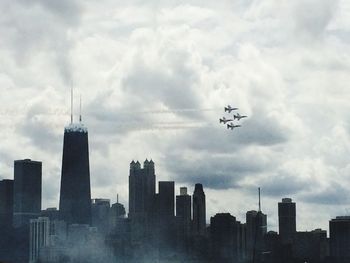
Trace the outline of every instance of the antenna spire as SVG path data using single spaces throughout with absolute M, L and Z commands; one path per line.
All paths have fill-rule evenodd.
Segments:
M 261 190 L 259 186 L 258 190 L 259 198 L 259 212 L 261 212 Z
M 81 114 L 82 110 L 82 96 L 80 93 L 80 107 L 79 118 L 79 122 L 82 122 L 82 112 Z
M 71 125 L 73 122 L 73 84 L 71 87 Z
M 119 203 L 119 194 L 117 194 L 117 203 Z

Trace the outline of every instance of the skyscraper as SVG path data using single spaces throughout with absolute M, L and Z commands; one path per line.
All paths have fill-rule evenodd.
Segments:
M 293 241 L 292 240 L 296 232 L 296 206 L 295 202 L 292 202 L 292 199 L 288 198 L 284 198 L 281 200 L 283 201 L 278 203 L 279 228 L 279 232 L 282 242 L 287 243 L 285 242 L 289 243 Z
M 195 188 L 193 195 L 193 230 L 194 234 L 203 235 L 206 233 L 206 202 L 205 193 L 204 193 L 202 184 L 197 184 L 196 183 Z
M 13 190 L 13 180 L 4 180 L 0 181 L 0 229 L 3 228 L 7 228 L 11 226 L 12 225 L 13 217 L 13 195 L 14 197 Z
M 345 263 L 350 262 L 350 216 L 339 216 L 329 222 L 330 236 L 330 252 L 332 263 Z
M 160 218 L 167 218 L 165 219 L 173 218 L 174 216 L 175 208 L 174 210 L 175 200 L 174 185 L 174 181 L 160 181 L 158 186 L 159 188 L 159 206 L 158 210 Z
M 254 210 L 246 212 L 246 232 L 247 252 L 247 256 L 249 260 L 254 260 L 252 259 L 258 260 L 261 254 L 263 247 L 263 241 L 264 236 L 267 232 L 267 216 L 260 211 L 255 211 Z
M 191 196 L 187 194 L 187 188 L 185 187 L 181 187 L 180 190 L 180 195 L 176 195 L 176 214 L 177 240 L 178 248 L 180 252 L 185 253 L 189 250 L 189 241 L 191 226 Z
M 91 202 L 89 159 L 88 136 L 88 131 L 86 127 L 81 123 L 72 123 L 65 127 L 64 134 L 62 168 L 61 177 L 60 200 L 59 207 L 61 219 L 70 224 L 91 224 Z
M 136 217 L 139 218 L 144 218 L 149 217 L 153 209 L 154 200 L 155 192 L 155 173 L 154 162 L 146 159 L 144 163 L 144 167 L 141 169 L 141 163 L 132 161 L 130 164 L 129 185 L 129 216 L 131 219 Z
M 29 220 L 39 216 L 41 211 L 42 183 L 42 163 L 37 161 L 33 161 L 29 159 L 22 160 L 18 160 L 14 162 L 14 208 L 13 227 L 20 227 L 24 225 L 29 225 Z

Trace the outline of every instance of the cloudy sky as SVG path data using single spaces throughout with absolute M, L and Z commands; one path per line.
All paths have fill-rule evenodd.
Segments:
M 246 210 L 257 209 L 257 187 L 261 186 L 263 195 L 263 211 L 268 214 L 269 228 L 277 231 L 277 202 L 283 197 L 292 197 L 297 203 L 298 229 L 328 228 L 328 221 L 332 216 L 350 214 L 350 139 L 349 89 L 350 77 L 350 2 L 345 0 L 186 0 L 132 0 L 124 1 L 114 0 L 92 1 L 1 0 L 0 5 L 2 12 L 0 19 L 0 137 L 0 178 L 13 178 L 13 160 L 27 158 L 43 161 L 43 208 L 58 206 L 63 134 L 64 126 L 69 123 L 70 87 L 74 86 L 76 102 L 83 93 L 83 121 L 89 129 L 92 196 L 96 198 L 110 198 L 114 203 L 118 192 L 121 200 L 127 207 L 128 191 L 128 170 L 131 159 L 143 161 L 147 158 L 155 160 L 157 180 L 175 180 L 177 189 L 181 186 L 188 186 L 191 193 L 196 182 L 203 182 L 207 197 L 208 217 L 218 212 L 230 212 L 243 222 Z M 247 114 L 249 118 L 242 120 L 242 127 L 231 132 L 217 122 L 223 115 L 223 106 L 228 104 L 239 107 L 242 114 Z M 75 107 L 76 118 L 79 108 Z

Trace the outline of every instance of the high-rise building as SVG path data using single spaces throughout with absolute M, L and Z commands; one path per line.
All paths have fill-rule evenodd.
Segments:
M 193 195 L 193 233 L 197 235 L 204 235 L 206 232 L 206 202 L 205 193 L 204 193 L 202 184 L 197 184 L 196 183 L 195 188 Z
M 18 160 L 14 162 L 14 208 L 13 227 L 20 227 L 24 225 L 29 225 L 29 220 L 39 216 L 41 211 L 42 183 L 42 163 L 37 161 L 33 161 L 29 159 L 22 160 Z
M 158 212 L 160 217 L 163 218 L 172 218 L 174 217 L 175 209 L 174 210 L 175 203 L 174 182 L 172 181 L 160 181 L 158 186 L 159 190 L 159 205 Z
M 153 210 L 155 191 L 155 175 L 154 162 L 146 159 L 144 163 L 144 167 L 141 169 L 141 163 L 132 161 L 130 164 L 129 185 L 129 216 L 131 219 L 135 218 L 146 218 L 150 216 Z
M 241 239 L 241 223 L 236 221 L 236 218 L 228 213 L 221 213 L 211 217 L 210 224 L 210 229 L 211 245 L 212 249 L 211 253 L 213 262 L 238 262 L 242 259 L 241 244 L 245 241 Z
M 108 233 L 109 229 L 110 200 L 108 199 L 92 199 L 92 226 L 97 227 L 100 233 L 104 234 L 104 235 Z
M 289 198 L 284 198 L 281 200 L 283 201 L 278 203 L 278 207 L 279 227 L 279 232 L 281 239 L 282 243 L 291 243 L 296 232 L 296 203 L 291 201 L 293 200 Z
M 59 208 L 61 219 L 70 224 L 91 224 L 91 198 L 90 179 L 89 158 L 88 135 L 88 131 L 86 127 L 81 123 L 72 123 L 67 126 L 64 131 L 63 153 L 61 178 L 60 199 Z
M 187 252 L 189 245 L 189 239 L 191 227 L 191 196 L 187 194 L 187 188 L 185 187 L 181 187 L 180 190 L 180 195 L 176 195 L 176 214 L 177 238 L 177 242 L 179 250 L 183 253 Z
M 350 262 L 350 216 L 339 216 L 329 222 L 330 236 L 330 252 L 332 263 L 343 263 Z
M 29 263 L 34 263 L 38 261 L 39 257 L 39 253 L 41 248 L 47 246 L 49 246 L 50 242 L 49 238 L 50 230 L 50 222 L 49 218 L 45 217 L 40 217 L 37 219 L 31 219 L 30 222 L 30 242 L 29 240 L 30 247 L 29 252 L 30 254 L 29 259 Z
M 255 211 L 253 210 L 246 213 L 246 247 L 247 251 L 246 255 L 249 261 L 254 260 L 258 260 L 261 255 L 263 249 L 264 243 L 264 237 L 267 232 L 267 216 L 260 211 Z
M 13 180 L 1 180 L 0 183 L 0 229 L 3 228 L 8 228 L 12 225 L 13 217 L 13 195 L 14 197 L 13 190 Z

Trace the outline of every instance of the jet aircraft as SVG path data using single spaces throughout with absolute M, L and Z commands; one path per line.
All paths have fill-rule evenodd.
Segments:
M 233 121 L 233 119 L 227 119 L 224 117 L 223 116 L 220 120 L 220 123 L 224 123 L 225 124 L 230 121 Z
M 238 108 L 234 108 L 229 105 L 228 106 L 224 108 L 225 112 L 227 112 L 231 113 L 231 111 L 236 110 L 238 110 Z
M 238 113 L 235 115 L 234 116 L 234 121 L 236 118 L 239 122 L 240 120 L 240 119 L 248 117 L 244 115 L 243 116 Z
M 241 127 L 241 125 L 235 125 L 231 122 L 230 124 L 227 124 L 227 129 L 229 129 L 233 130 L 235 128 Z

